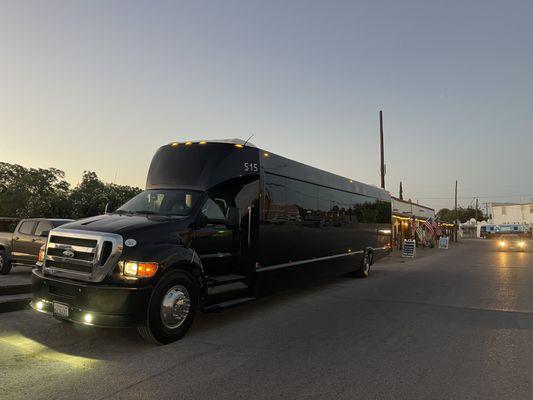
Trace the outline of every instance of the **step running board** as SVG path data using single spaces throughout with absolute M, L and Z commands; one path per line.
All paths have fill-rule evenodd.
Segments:
M 230 275 L 216 276 L 210 277 L 207 279 L 208 283 L 208 287 L 215 287 L 224 285 L 228 285 L 234 283 L 242 283 L 246 282 L 247 278 L 246 276 L 242 275 L 238 275 L 234 274 L 236 275 Z
M 256 297 L 245 297 L 243 298 L 239 298 L 232 300 L 207 306 L 202 308 L 202 311 L 207 313 L 216 312 L 220 312 L 224 310 L 239 306 L 256 300 Z

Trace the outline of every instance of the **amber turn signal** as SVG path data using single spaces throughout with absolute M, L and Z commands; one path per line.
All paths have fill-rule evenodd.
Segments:
M 142 278 L 149 278 L 154 276 L 157 271 L 158 265 L 156 262 L 146 262 L 126 261 L 123 265 L 123 274 L 126 276 Z

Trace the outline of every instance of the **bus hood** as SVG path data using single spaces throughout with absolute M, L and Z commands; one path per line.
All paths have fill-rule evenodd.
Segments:
M 93 232 L 98 232 L 113 233 L 123 235 L 141 231 L 150 231 L 168 228 L 174 230 L 186 229 L 190 222 L 190 218 L 186 217 L 177 217 L 169 218 L 162 216 L 147 215 L 137 214 L 133 215 L 129 214 L 108 214 L 87 218 L 75 221 L 61 226 L 60 230 L 81 230 Z

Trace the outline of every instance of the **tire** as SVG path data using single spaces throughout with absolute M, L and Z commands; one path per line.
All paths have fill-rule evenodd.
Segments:
M 164 276 L 153 291 L 149 304 L 147 314 L 147 324 L 138 328 L 139 334 L 146 340 L 162 345 L 176 341 L 182 338 L 187 332 L 192 324 L 199 302 L 198 288 L 193 278 L 188 273 L 177 271 L 173 271 Z
M 1 251 L 0 249 L 0 274 L 6 275 L 9 274 L 12 268 L 12 265 L 7 255 L 6 251 L 2 249 Z
M 363 279 L 368 278 L 369 275 L 372 258 L 372 254 L 368 252 L 365 252 L 359 268 L 355 273 L 355 276 Z

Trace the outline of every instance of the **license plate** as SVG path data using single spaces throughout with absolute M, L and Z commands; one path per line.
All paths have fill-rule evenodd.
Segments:
M 53 305 L 53 311 L 54 315 L 63 318 L 68 318 L 69 316 L 69 306 L 65 304 L 54 302 Z

